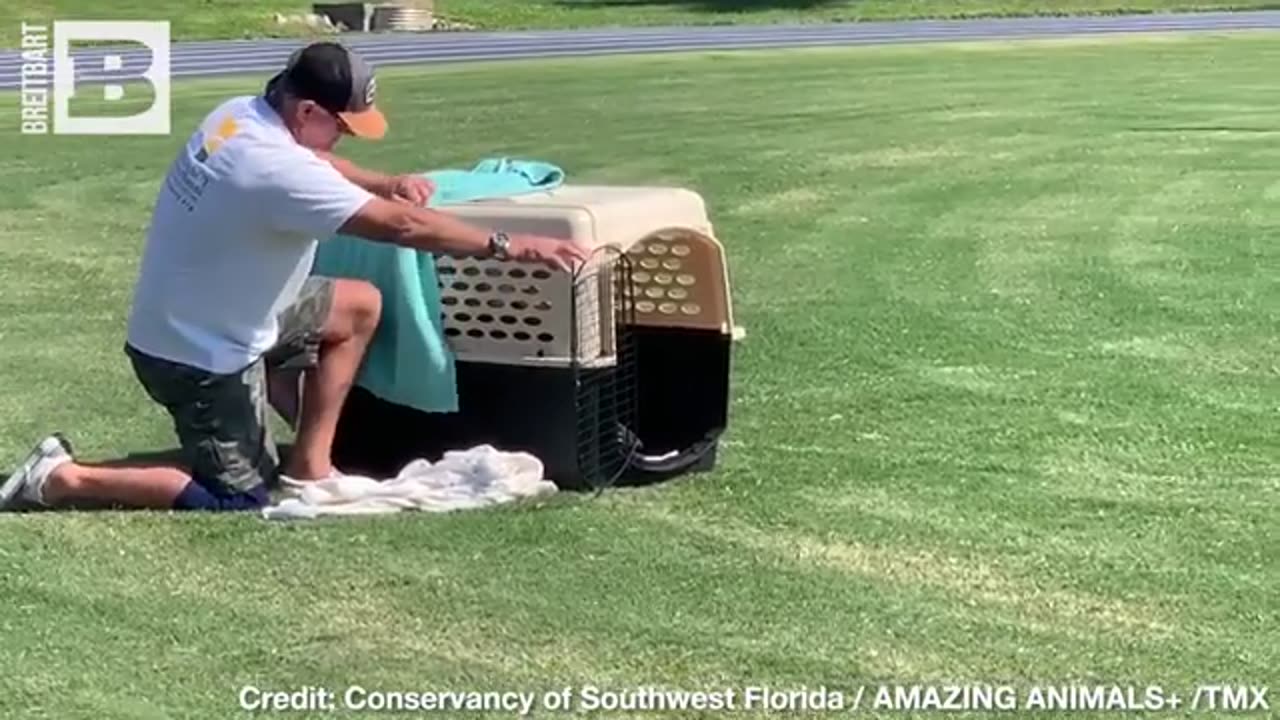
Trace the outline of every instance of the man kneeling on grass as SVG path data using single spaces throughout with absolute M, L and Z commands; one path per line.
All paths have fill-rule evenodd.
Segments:
M 334 473 L 330 457 L 340 411 L 381 315 L 379 291 L 361 280 L 308 277 L 318 240 L 340 233 L 422 250 L 462 256 L 497 256 L 542 263 L 566 271 L 585 259 L 585 248 L 562 239 L 488 232 L 423 207 L 432 188 L 419 176 L 386 176 L 359 168 L 329 154 L 343 134 L 380 139 L 387 123 L 374 104 L 375 80 L 369 67 L 355 54 L 335 43 L 317 43 L 298 51 L 260 96 L 230 99 L 209 114 L 179 153 L 158 193 L 130 316 L 125 351 L 146 394 L 170 413 L 183 452 L 183 467 L 105 467 L 75 463 L 69 443 L 58 433 L 43 439 L 0 489 L 0 508 L 100 505 L 183 510 L 243 510 L 263 507 L 281 475 L 300 480 L 324 479 Z M 268 427 L 267 400 L 298 429 L 288 467 L 281 467 Z M 301 410 L 295 393 L 299 371 L 305 371 Z

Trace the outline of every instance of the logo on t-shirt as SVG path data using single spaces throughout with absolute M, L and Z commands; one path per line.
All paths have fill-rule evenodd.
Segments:
M 207 162 L 240 128 L 233 117 L 228 116 L 222 120 L 213 133 L 207 134 L 200 130 L 193 139 L 193 143 L 198 143 L 194 153 L 189 150 L 180 156 L 169 176 L 166 185 L 169 191 L 180 204 L 190 213 L 194 210 L 212 178 Z
M 221 123 L 213 135 L 205 137 L 201 147 L 195 157 L 197 161 L 203 163 L 219 149 L 223 143 L 234 135 L 238 129 L 237 123 L 233 117 L 227 117 Z

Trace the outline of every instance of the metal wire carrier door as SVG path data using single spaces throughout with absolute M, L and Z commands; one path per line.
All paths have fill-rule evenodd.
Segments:
M 635 336 L 634 284 L 631 257 L 610 245 L 595 250 L 591 258 L 574 272 L 571 285 L 570 357 L 573 380 L 579 470 L 583 481 L 597 491 L 613 486 L 627 473 L 636 455 L 635 443 L 628 442 L 639 416 L 638 347 Z

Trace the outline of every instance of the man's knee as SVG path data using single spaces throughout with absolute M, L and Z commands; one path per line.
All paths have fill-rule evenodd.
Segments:
M 350 279 L 339 279 L 335 281 L 333 306 L 331 320 L 331 329 L 340 335 L 372 335 L 380 320 L 382 309 L 382 297 L 377 287 L 366 281 Z

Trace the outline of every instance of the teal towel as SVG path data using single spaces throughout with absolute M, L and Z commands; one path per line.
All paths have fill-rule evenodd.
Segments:
M 425 175 L 437 185 L 431 205 L 446 205 L 483 198 L 506 196 L 553 188 L 563 184 L 564 174 L 559 167 L 543 162 L 514 160 L 506 158 L 484 160 L 470 170 L 440 170 Z
M 384 400 L 426 412 L 458 412 L 455 361 L 443 332 L 442 310 L 433 254 L 347 236 L 339 235 L 321 242 L 312 271 L 314 275 L 362 279 L 373 283 L 382 293 L 383 309 L 380 324 L 356 379 L 356 384 Z M 552 189 L 564 183 L 564 171 L 546 162 L 493 157 L 482 161 L 470 170 L 441 170 L 423 174 L 436 185 L 429 207 Z

